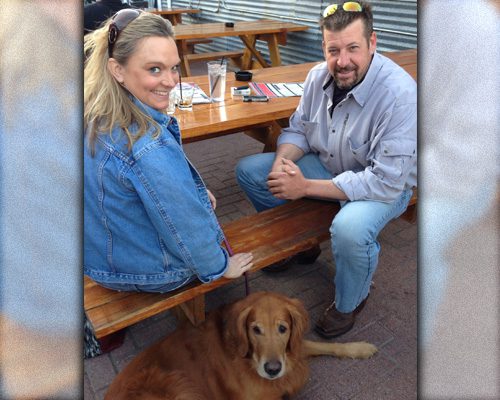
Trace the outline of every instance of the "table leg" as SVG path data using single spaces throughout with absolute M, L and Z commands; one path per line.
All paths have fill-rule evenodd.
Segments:
M 281 64 L 281 58 L 279 49 L 278 44 L 278 40 L 277 36 L 273 34 L 274 35 L 269 35 L 269 37 L 267 41 L 268 45 L 269 52 L 271 60 L 271 64 L 273 67 L 280 66 Z
M 184 55 L 189 53 L 187 46 L 187 41 L 185 40 L 177 40 L 176 42 L 180 59 L 181 59 L 181 70 L 180 72 L 183 77 L 191 76 L 191 73 L 188 59 Z
M 255 49 L 256 39 L 256 35 L 250 35 L 246 36 L 241 34 L 239 37 L 246 46 L 245 53 L 242 59 L 242 69 L 250 69 L 251 67 L 252 56 L 255 57 L 259 64 L 264 68 L 269 67 L 269 65 L 259 52 Z
M 181 24 L 182 22 L 182 15 L 180 14 L 174 14 L 171 22 L 173 26 L 174 25 Z
M 272 152 L 276 151 L 276 145 L 279 134 L 280 135 L 282 128 L 288 126 L 288 119 L 273 121 L 263 126 L 260 126 L 244 131 L 245 134 L 265 144 L 264 145 L 263 153 L 268 152 Z
M 181 22 L 178 20 L 178 16 L 175 14 L 160 14 L 161 17 L 169 21 L 172 25 L 175 25 Z M 179 16 L 181 19 L 180 15 Z

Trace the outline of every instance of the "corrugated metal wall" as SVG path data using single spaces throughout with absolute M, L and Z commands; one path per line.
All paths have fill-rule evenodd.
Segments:
M 333 1 L 317 0 L 253 0 L 171 0 L 172 7 L 195 8 L 203 10 L 198 14 L 186 15 L 182 17 L 184 23 L 233 22 L 266 18 L 293 22 L 310 26 L 307 31 L 288 34 L 288 42 L 286 46 L 281 46 L 280 50 L 283 64 L 293 64 L 318 60 L 323 58 L 321 46 L 321 36 L 317 22 L 324 8 Z M 385 0 L 383 1 L 371 1 L 374 14 L 374 27 L 377 33 L 379 51 L 391 51 L 417 47 L 417 0 Z M 196 45 L 199 51 L 220 51 L 238 49 L 242 47 L 241 41 L 237 38 L 215 38 L 211 44 Z M 268 61 L 269 57 L 266 44 L 259 41 L 257 47 Z M 167 8 L 167 1 L 163 0 L 162 6 Z

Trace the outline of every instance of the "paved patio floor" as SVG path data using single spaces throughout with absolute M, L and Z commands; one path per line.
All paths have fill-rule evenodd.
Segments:
M 370 298 L 351 331 L 336 340 L 340 342 L 363 340 L 371 342 L 378 346 L 379 352 L 370 360 L 340 360 L 329 357 L 319 357 L 311 360 L 311 374 L 306 386 L 296 399 L 305 400 L 370 399 L 404 400 L 417 398 L 417 225 L 401 220 L 397 220 L 390 223 L 380 234 L 381 252 L 378 270 L 375 275 Z M 222 223 L 253 213 L 253 209 L 236 183 L 234 169 L 238 158 L 263 151 L 263 145 L 243 134 L 239 133 L 223 137 L 185 145 L 185 151 L 203 177 L 207 185 L 218 199 L 217 214 Z M 271 275 L 260 272 L 251 275 L 250 291 L 264 290 L 281 292 L 289 296 L 301 299 L 309 312 L 313 324 L 332 299 L 334 265 L 328 241 L 322 245 L 322 254 L 313 265 L 295 265 L 286 272 Z M 112 352 L 84 361 L 84 398 L 90 400 L 102 400 L 107 388 L 119 371 L 144 348 L 173 331 L 176 326 L 176 320 L 168 311 L 128 328 L 124 345 Z M 206 301 L 208 310 L 244 297 L 244 279 L 238 279 L 233 283 L 217 289 L 208 295 Z M 308 338 L 319 339 L 314 333 L 309 333 Z

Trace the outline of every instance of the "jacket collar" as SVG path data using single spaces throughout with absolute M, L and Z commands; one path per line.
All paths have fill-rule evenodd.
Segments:
M 139 107 L 141 109 L 155 121 L 157 122 L 161 125 L 168 125 L 171 119 L 172 118 L 168 115 L 163 113 L 147 105 L 139 100 L 134 96 L 130 95 L 130 97 L 135 105 Z

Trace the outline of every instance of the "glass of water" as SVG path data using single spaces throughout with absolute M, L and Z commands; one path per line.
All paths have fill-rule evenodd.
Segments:
M 226 85 L 226 68 L 227 64 L 224 60 L 222 61 L 210 61 L 207 63 L 208 67 L 208 73 L 209 85 L 210 97 L 212 102 L 223 102 L 224 100 Z

